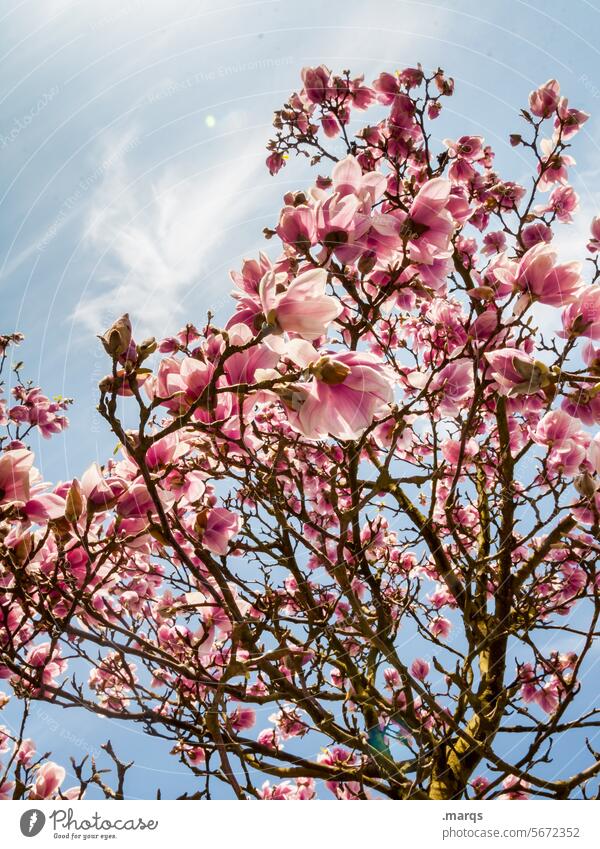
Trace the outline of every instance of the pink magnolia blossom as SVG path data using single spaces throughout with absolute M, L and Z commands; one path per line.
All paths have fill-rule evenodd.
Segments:
M 408 216 L 402 225 L 401 234 L 408 242 L 409 255 L 413 262 L 431 265 L 435 259 L 443 259 L 451 255 L 450 240 L 455 228 L 455 223 L 447 208 L 450 198 L 451 183 L 438 177 L 426 183 L 419 191 L 410 208 Z
M 430 666 L 428 662 L 420 658 L 413 661 L 410 669 L 412 675 L 420 681 L 424 681 L 427 677 L 430 670 Z
M 284 331 L 297 334 L 304 339 L 312 341 L 326 334 L 328 326 L 342 312 L 342 306 L 337 300 L 325 294 L 328 273 L 323 269 L 311 269 L 300 274 L 286 287 L 285 282 L 285 275 L 277 275 L 272 272 L 267 272 L 260 284 L 259 292 L 263 309 L 267 322 Z
M 291 424 L 308 438 L 315 439 L 323 438 L 329 434 L 341 439 L 354 439 L 365 430 L 393 399 L 392 382 L 379 358 L 367 353 L 351 352 L 340 354 L 325 355 L 316 360 L 308 349 L 302 348 L 299 356 L 309 367 L 314 379 L 309 385 L 296 385 L 289 400 L 284 396 Z
M 31 739 L 25 739 L 17 746 L 15 743 L 15 753 L 17 761 L 22 764 L 27 765 L 32 759 L 36 751 L 36 747 L 34 741 Z
M 580 290 L 575 300 L 565 308 L 562 314 L 562 321 L 563 329 L 561 335 L 566 338 L 573 336 L 583 336 L 596 341 L 600 339 L 600 287 L 594 285 L 584 287 Z
M 33 454 L 26 449 L 8 450 L 0 454 L 0 503 L 25 503 L 29 497 L 30 474 L 34 459 Z
M 592 221 L 590 229 L 591 233 L 591 238 L 587 245 L 587 249 L 592 253 L 596 253 L 600 251 L 600 216 L 595 216 Z
M 466 360 L 459 360 L 447 364 L 434 378 L 431 383 L 432 391 L 441 393 L 439 408 L 440 412 L 445 415 L 454 415 L 467 404 L 472 396 L 474 387 L 472 364 Z
M 531 112 L 537 117 L 546 118 L 550 117 L 557 109 L 560 97 L 560 88 L 559 84 L 555 79 L 551 79 L 529 94 L 529 107 Z
M 228 552 L 230 540 L 240 531 L 241 525 L 241 520 L 238 515 L 222 507 L 215 507 L 209 511 L 205 519 L 205 526 L 202 532 L 202 544 L 210 551 L 215 554 L 224 555 Z
M 580 265 L 577 261 L 560 264 L 556 263 L 557 256 L 556 251 L 544 244 L 538 244 L 528 250 L 520 261 L 515 284 L 532 299 L 551 306 L 563 306 L 573 301 L 581 287 Z
M 246 730 L 252 728 L 256 722 L 256 713 L 252 708 L 242 707 L 237 707 L 228 717 L 228 721 L 236 731 Z
M 510 396 L 534 394 L 549 384 L 549 370 L 545 364 L 514 348 L 504 348 L 484 354 L 489 366 L 491 374 L 497 383 L 502 393 Z
M 451 629 L 451 622 L 444 617 L 438 616 L 430 622 L 430 631 L 433 636 L 437 638 L 445 638 L 449 636 Z
M 320 103 L 325 100 L 328 94 L 328 89 L 331 72 L 323 65 L 314 68 L 306 67 L 302 69 L 301 74 L 304 85 L 304 91 L 309 101 L 313 103 Z
M 51 761 L 47 761 L 37 769 L 34 783 L 28 798 L 40 800 L 53 798 L 63 782 L 66 774 L 64 768 Z

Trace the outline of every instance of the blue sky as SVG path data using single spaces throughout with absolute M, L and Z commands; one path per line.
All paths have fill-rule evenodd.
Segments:
M 497 151 L 497 164 L 507 177 L 524 178 L 530 165 L 507 144 L 508 132 L 520 129 L 517 114 L 531 88 L 551 77 L 558 78 L 570 101 L 593 115 L 576 141 L 574 183 L 583 204 L 579 221 L 559 242 L 567 258 L 579 257 L 589 220 L 600 208 L 597 188 L 600 103 L 600 5 L 586 0 L 421 2 L 405 0 L 302 0 L 206 2 L 202 0 L 0 0 L 0 285 L 2 304 L 0 331 L 22 330 L 28 338 L 20 351 L 30 375 L 50 393 L 75 397 L 70 428 L 63 437 L 33 445 L 46 478 L 57 480 L 79 475 L 93 459 L 104 460 L 115 444 L 94 412 L 98 382 L 107 366 L 95 336 L 126 310 L 141 332 L 167 336 L 189 320 L 200 323 L 210 308 L 219 319 L 228 316 L 229 270 L 263 246 L 262 229 L 275 223 L 283 191 L 304 186 L 310 177 L 303 163 L 291 163 L 276 179 L 270 178 L 263 165 L 272 113 L 298 84 L 300 67 L 323 62 L 338 70 L 348 67 L 370 80 L 380 72 L 422 62 L 426 68 L 441 66 L 456 79 L 456 92 L 435 128 L 442 138 L 471 132 L 484 135 Z M 141 731 L 112 728 L 109 733 L 142 762 L 136 785 L 141 796 L 159 783 L 177 787 L 177 778 L 154 779 L 155 749 L 141 745 Z M 91 749 L 108 735 L 72 711 L 68 731 Z M 68 752 L 74 741 L 57 732 L 55 753 Z M 41 735 L 50 720 L 37 716 Z

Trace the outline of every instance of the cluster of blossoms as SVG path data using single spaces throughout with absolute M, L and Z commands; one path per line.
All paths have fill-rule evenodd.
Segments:
M 277 249 L 246 260 L 233 275 L 235 308 L 225 326 L 189 324 L 173 337 L 138 341 L 125 314 L 100 338 L 112 368 L 100 384 L 100 413 L 120 441 L 119 455 L 54 488 L 40 481 L 24 437 L 3 442 L 0 466 L 0 673 L 19 697 L 85 707 L 101 715 L 143 723 L 174 742 L 172 753 L 193 773 L 197 797 L 211 798 L 213 780 L 228 783 L 238 798 L 311 799 L 324 792 L 339 798 L 505 798 L 586 796 L 600 772 L 598 756 L 576 774 L 544 773 L 558 734 L 570 734 L 579 746 L 600 708 L 578 706 L 600 613 L 600 584 L 595 565 L 600 542 L 600 353 L 599 281 L 600 219 L 592 221 L 588 267 L 560 258 L 552 242 L 556 226 L 570 224 L 579 202 L 569 180 L 571 141 L 588 116 L 570 106 L 553 79 L 530 94 L 525 133 L 509 137 L 534 162 L 531 188 L 503 178 L 494 169 L 494 152 L 479 135 L 448 139 L 435 153 L 427 122 L 438 119 L 455 83 L 440 70 L 428 76 L 420 67 L 380 76 L 372 83 L 321 67 L 303 70 L 303 86 L 277 114 L 267 164 L 275 174 L 293 153 L 333 167 L 309 188 L 285 194 L 279 218 L 265 234 Z M 52 433 L 65 421 L 39 391 L 19 385 L 8 419 Z M 539 331 L 540 304 L 554 310 L 553 335 Z M 373 122 L 356 130 L 356 115 L 372 107 Z M 86 661 L 90 675 L 79 684 L 80 663 L 69 666 L 71 657 Z M 519 734 L 519 759 L 502 741 Z M 560 626 L 564 632 L 560 652 L 549 644 Z M 342 156 L 326 148 L 333 137 Z
M 36 745 L 32 739 L 15 736 L 6 726 L 0 726 L 0 753 L 8 764 L 4 766 L 0 762 L 0 801 L 16 798 L 27 798 L 33 800 L 58 799 L 73 799 L 82 798 L 81 786 L 60 790 L 67 774 L 65 769 L 54 762 L 46 759 L 47 756 L 37 756 Z M 11 779 L 7 777 L 11 769 L 15 779 Z

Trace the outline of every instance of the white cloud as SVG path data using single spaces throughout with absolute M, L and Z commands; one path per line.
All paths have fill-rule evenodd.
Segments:
M 183 166 L 160 168 L 134 178 L 132 165 L 125 156 L 107 173 L 92 199 L 84 240 L 94 252 L 98 262 L 88 291 L 83 293 L 74 313 L 75 319 L 95 332 L 125 311 L 134 315 L 138 333 L 160 335 L 176 330 L 188 317 L 189 303 L 182 303 L 209 266 L 216 264 L 216 253 L 223 245 L 227 230 L 241 223 L 253 203 L 252 185 L 264 168 L 263 140 L 250 133 L 231 159 L 211 157 L 212 165 L 191 175 Z M 216 280 L 199 284 L 213 287 L 202 300 L 202 318 L 214 304 L 215 293 L 230 285 L 226 274 L 219 272 Z

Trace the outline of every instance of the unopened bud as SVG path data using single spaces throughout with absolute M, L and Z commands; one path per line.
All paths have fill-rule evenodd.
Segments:
M 585 472 L 577 476 L 574 480 L 574 486 L 578 493 L 583 497 L 588 499 L 593 497 L 598 487 L 597 483 L 588 471 Z
M 78 480 L 74 478 L 66 498 L 65 517 L 68 522 L 75 523 L 83 513 L 84 505 L 84 497 Z
M 108 355 L 116 359 L 128 351 L 132 337 L 132 329 L 130 320 L 127 313 L 122 316 L 106 331 L 104 335 L 99 337 Z
M 150 337 L 150 338 L 143 340 L 137 347 L 139 362 L 141 362 L 157 350 L 157 343 L 155 337 Z

